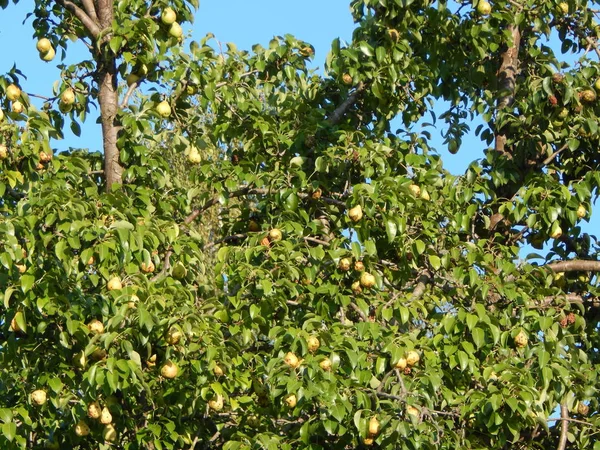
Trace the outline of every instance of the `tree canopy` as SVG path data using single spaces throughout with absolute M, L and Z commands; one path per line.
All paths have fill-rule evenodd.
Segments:
M 233 43 L 220 47 L 211 34 L 198 41 L 186 40 L 181 25 L 193 22 L 198 0 L 34 0 L 30 9 L 33 38 L 42 59 L 61 68 L 61 81 L 42 93 L 28 92 L 26 76 L 16 67 L 0 77 L 0 418 L 1 448 L 246 449 L 338 448 L 495 449 L 599 448 L 599 248 L 596 237 L 582 230 L 599 192 L 600 86 L 598 3 L 590 1 L 476 0 L 472 1 L 354 0 L 349 4 L 356 25 L 351 42 L 333 41 L 322 72 L 310 69 L 314 47 L 288 34 L 243 51 Z M 431 134 L 442 122 L 446 149 L 456 154 L 474 122 L 484 157 L 471 162 L 462 176 L 447 172 Z M 96 151 L 59 147 L 66 125 L 76 133 L 97 106 L 102 136 Z M 87 45 L 90 57 L 73 64 L 60 62 L 76 40 Z

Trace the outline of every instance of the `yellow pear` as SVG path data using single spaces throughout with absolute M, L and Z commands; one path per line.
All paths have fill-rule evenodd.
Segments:
M 104 407 L 101 412 L 100 418 L 100 422 L 103 424 L 108 424 L 112 422 L 112 415 L 107 407 Z
M 413 366 L 417 364 L 420 360 L 420 356 L 418 352 L 412 350 L 407 353 L 406 357 L 406 361 L 409 366 Z
M 75 92 L 70 88 L 66 88 L 61 95 L 61 102 L 67 105 L 72 105 L 75 101 Z
M 527 346 L 528 342 L 528 337 L 526 333 L 522 330 L 515 336 L 514 341 L 516 346 L 520 348 Z
M 45 404 L 47 400 L 47 395 L 45 391 L 43 390 L 36 390 L 32 392 L 30 396 L 33 403 L 36 405 L 40 406 Z
M 40 53 L 40 56 L 43 61 L 48 62 L 52 61 L 55 58 L 56 54 L 55 50 L 54 48 L 50 48 L 50 49 L 48 52 L 44 53 Z
M 75 431 L 76 435 L 81 437 L 89 435 L 90 431 L 90 429 L 86 422 L 82 420 L 81 420 L 76 424 L 75 429 Z
M 180 340 L 182 336 L 182 335 L 181 331 L 176 328 L 170 328 L 168 332 L 166 338 L 166 342 L 170 345 L 176 345 Z
M 215 411 L 219 411 L 223 409 L 224 404 L 224 400 L 222 396 L 220 395 L 215 395 L 217 396 L 212 399 L 208 402 L 208 404 L 209 408 Z
M 408 363 L 406 358 L 399 358 L 397 362 L 396 362 L 394 366 L 397 370 L 398 369 L 402 370 L 406 368 Z
M 196 147 L 192 146 L 189 150 L 187 157 L 188 161 L 192 164 L 199 164 L 202 160 L 200 153 Z
M 175 22 L 173 23 L 172 23 L 169 30 L 169 34 L 173 37 L 179 39 L 181 39 L 183 35 L 183 31 L 182 28 L 179 23 Z
M 121 281 L 119 277 L 113 277 L 108 281 L 107 286 L 107 287 L 109 291 L 115 290 L 119 290 L 123 288 Z
M 290 367 L 292 368 L 296 368 L 300 366 L 300 362 L 298 358 L 294 353 L 290 352 L 288 352 L 284 357 L 284 363 Z
M 419 186 L 415 184 L 411 184 L 409 187 L 409 189 L 411 192 L 415 197 L 419 197 L 421 194 L 421 190 Z
M 582 218 L 586 217 L 587 213 L 585 206 L 582 204 L 581 203 L 578 207 L 577 212 L 577 216 L 578 218 Z
M 19 114 L 23 112 L 24 110 L 25 109 L 23 104 L 19 101 L 14 101 L 12 104 L 12 110 L 14 113 Z
M 104 440 L 108 442 L 113 442 L 115 441 L 117 437 L 117 433 L 115 427 L 111 424 L 107 424 L 104 428 L 102 435 Z
M 161 371 L 161 375 L 165 378 L 172 379 L 176 377 L 179 371 L 179 370 L 176 364 L 171 361 L 168 361 L 162 366 Z
M 295 394 L 290 394 L 285 398 L 285 402 L 289 408 L 294 408 L 297 404 L 297 398 Z
M 101 416 L 102 410 L 100 406 L 97 402 L 93 402 L 88 405 L 87 412 L 88 416 L 93 419 L 99 419 Z
M 282 238 L 282 233 L 279 229 L 275 228 L 269 231 L 269 237 L 270 241 L 280 241 Z
M 489 15 L 491 12 L 492 8 L 489 2 L 485 0 L 480 0 L 477 5 L 477 11 L 480 15 L 485 16 Z
M 380 424 L 377 418 L 377 417 L 374 416 L 369 420 L 368 431 L 371 436 L 377 436 L 380 430 Z
M 372 288 L 376 283 L 375 277 L 371 274 L 367 272 L 363 272 L 360 278 L 360 285 L 365 288 Z
M 320 368 L 325 371 L 331 371 L 332 367 L 332 361 L 328 358 L 324 358 L 319 364 Z
M 102 322 L 98 320 L 95 319 L 90 322 L 89 322 L 87 326 L 90 331 L 95 334 L 100 334 L 104 333 L 105 328 Z
M 218 365 L 217 365 L 213 368 L 213 372 L 215 376 L 220 377 L 224 375 L 224 371 L 222 367 Z
M 171 108 L 168 102 L 166 101 L 161 101 L 156 107 L 156 111 L 160 116 L 165 118 L 170 116 L 171 114 Z
M 361 220 L 363 216 L 362 208 L 359 204 L 348 211 L 348 216 L 353 222 L 357 222 Z
M 6 88 L 5 93 L 7 99 L 11 101 L 16 101 L 21 95 L 21 89 L 17 86 L 13 84 L 11 84 Z
M 167 25 L 171 25 L 176 22 L 177 16 L 173 9 L 168 7 L 163 10 L 161 14 L 161 20 L 163 24 Z
M 342 271 L 346 271 L 350 270 L 351 264 L 351 260 L 348 258 L 343 258 L 341 259 L 340 260 L 338 266 Z
M 307 340 L 307 345 L 309 352 L 313 353 L 317 351 L 320 346 L 320 342 L 318 338 L 315 336 L 310 336 Z
M 42 39 L 39 39 L 36 45 L 38 52 L 42 53 L 46 53 L 52 49 L 52 45 L 49 39 L 45 38 L 40 38 Z

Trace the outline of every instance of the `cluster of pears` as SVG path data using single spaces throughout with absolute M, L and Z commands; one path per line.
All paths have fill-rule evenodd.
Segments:
M 25 108 L 23 104 L 20 100 L 21 94 L 21 90 L 16 84 L 12 84 L 7 87 L 5 91 L 5 95 L 8 100 L 12 102 L 11 109 L 13 113 L 20 114 L 24 112 Z
M 161 14 L 161 22 L 165 25 L 169 27 L 169 35 L 179 40 L 183 37 L 183 31 L 181 25 L 176 21 L 177 17 L 176 13 L 173 9 L 168 7 L 163 10 Z
M 49 62 L 53 60 L 56 54 L 53 46 L 49 39 L 45 38 L 42 38 L 37 41 L 36 47 L 39 53 L 40 58 L 44 61 Z
M 89 418 L 99 421 L 104 427 L 102 434 L 105 441 L 110 442 L 114 442 L 117 437 L 117 433 L 113 423 L 113 418 L 111 413 L 107 406 L 102 407 L 97 401 L 93 401 L 87 405 L 87 414 Z M 76 435 L 83 437 L 89 435 L 90 431 L 90 427 L 85 420 L 81 419 L 76 423 L 75 430 Z

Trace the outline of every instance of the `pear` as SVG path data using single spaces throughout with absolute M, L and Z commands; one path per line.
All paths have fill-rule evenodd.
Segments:
M 156 111 L 161 117 L 166 118 L 170 116 L 171 114 L 171 108 L 168 102 L 164 100 L 163 101 L 159 103 L 156 107 Z
M 176 377 L 179 371 L 179 370 L 176 364 L 171 361 L 168 361 L 162 366 L 161 371 L 161 375 L 165 378 L 172 379 Z
M 374 416 L 369 420 L 368 431 L 371 436 L 377 436 L 380 430 L 380 424 L 377 418 L 377 417 Z
M 6 88 L 5 93 L 7 99 L 11 101 L 16 101 L 21 95 L 21 89 L 17 86 L 13 84 L 11 84 Z
M 44 54 L 46 53 L 52 49 L 52 45 L 49 39 L 45 38 L 40 38 L 42 39 L 39 39 L 36 45 L 37 51 Z
M 295 394 L 290 394 L 285 398 L 285 402 L 289 408 L 294 408 L 297 404 L 297 398 Z
M 360 285 L 365 288 L 372 288 L 376 283 L 375 277 L 371 274 L 367 272 L 365 272 L 361 275 L 360 280 Z
M 175 22 L 171 25 L 171 26 L 169 30 L 169 35 L 177 39 L 181 39 L 183 35 L 183 31 L 182 28 L 179 23 Z
M 353 222 L 357 222 L 361 220 L 363 216 L 362 208 L 359 204 L 348 211 L 348 216 Z
M 112 421 L 112 416 L 108 408 L 106 407 L 104 407 L 101 412 L 100 418 L 100 422 L 103 424 L 110 424 Z
M 280 229 L 274 228 L 269 231 L 269 240 L 272 241 L 280 241 L 282 238 L 282 233 Z
M 161 22 L 166 25 L 171 25 L 176 22 L 177 16 L 175 12 L 172 8 L 166 8 L 162 11 L 161 18 Z
M 89 330 L 93 333 L 96 334 L 100 334 L 104 333 L 105 328 L 102 322 L 98 320 L 94 319 L 87 325 Z
M 115 441 L 117 437 L 117 433 L 116 430 L 112 424 L 107 424 L 104 429 L 102 435 L 105 441 L 110 442 L 111 442 Z
M 75 428 L 75 432 L 77 436 L 83 437 L 89 435 L 90 431 L 90 429 L 86 422 L 82 420 L 81 420 L 76 424 Z
M 292 368 L 296 368 L 300 366 L 300 361 L 297 356 L 293 353 L 289 352 L 285 355 L 284 359 L 284 363 L 290 367 Z
M 307 341 L 307 345 L 309 352 L 313 353 L 317 351 L 320 346 L 320 342 L 318 338 L 315 336 L 310 336 Z
M 102 410 L 97 402 L 92 402 L 88 405 L 87 412 L 88 416 L 93 419 L 99 419 L 101 416 Z
M 332 361 L 328 358 L 324 358 L 319 364 L 320 368 L 325 371 L 331 371 L 332 367 Z
M 407 353 L 406 357 L 406 361 L 409 366 L 413 366 L 417 364 L 420 360 L 420 356 L 418 352 L 412 350 Z
M 45 404 L 47 400 L 47 395 L 45 391 L 43 390 L 36 390 L 32 392 L 30 396 L 33 403 L 36 405 L 40 406 Z
M 187 157 L 188 161 L 192 164 L 198 164 L 202 161 L 201 156 L 197 148 L 193 146 L 189 148 L 189 151 Z
M 113 277 L 108 281 L 107 286 L 107 287 L 109 291 L 115 290 L 119 290 L 123 288 L 121 281 L 119 277 Z
M 208 403 L 209 408 L 215 411 L 221 411 L 223 408 L 224 404 L 224 400 L 222 396 L 218 394 L 215 398 L 211 399 Z

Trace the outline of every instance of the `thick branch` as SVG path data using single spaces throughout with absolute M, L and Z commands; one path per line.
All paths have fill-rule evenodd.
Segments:
M 89 32 L 93 38 L 97 38 L 101 30 L 97 23 L 82 9 L 72 2 L 68 0 L 55 0 L 58 4 L 62 6 L 69 11 L 78 18 Z
M 500 96 L 497 103 L 497 112 L 511 105 L 514 100 L 516 85 L 516 79 L 519 63 L 520 32 L 517 25 L 511 24 L 508 28 L 511 34 L 512 42 L 506 51 L 502 55 L 502 62 L 498 73 L 499 79 L 499 88 Z M 500 130 L 496 130 L 496 136 L 495 149 L 501 152 L 505 152 L 506 136 Z
M 355 90 L 341 105 L 337 107 L 329 117 L 327 122 L 331 125 L 335 125 L 340 122 L 343 117 L 346 113 L 356 102 L 358 98 L 365 89 L 365 86 L 361 81 L 357 86 Z
M 583 271 L 600 272 L 600 261 L 590 260 L 573 260 L 569 261 L 562 261 L 548 264 L 547 267 L 556 272 L 564 272 Z
M 567 441 L 568 433 L 568 427 L 569 421 L 565 419 L 569 419 L 568 409 L 566 403 L 562 402 L 560 406 L 561 412 L 561 420 L 562 418 L 560 436 L 558 445 L 557 450 L 565 450 Z
M 87 14 L 94 22 L 98 22 L 98 18 L 93 0 L 82 0 L 82 4 Z

